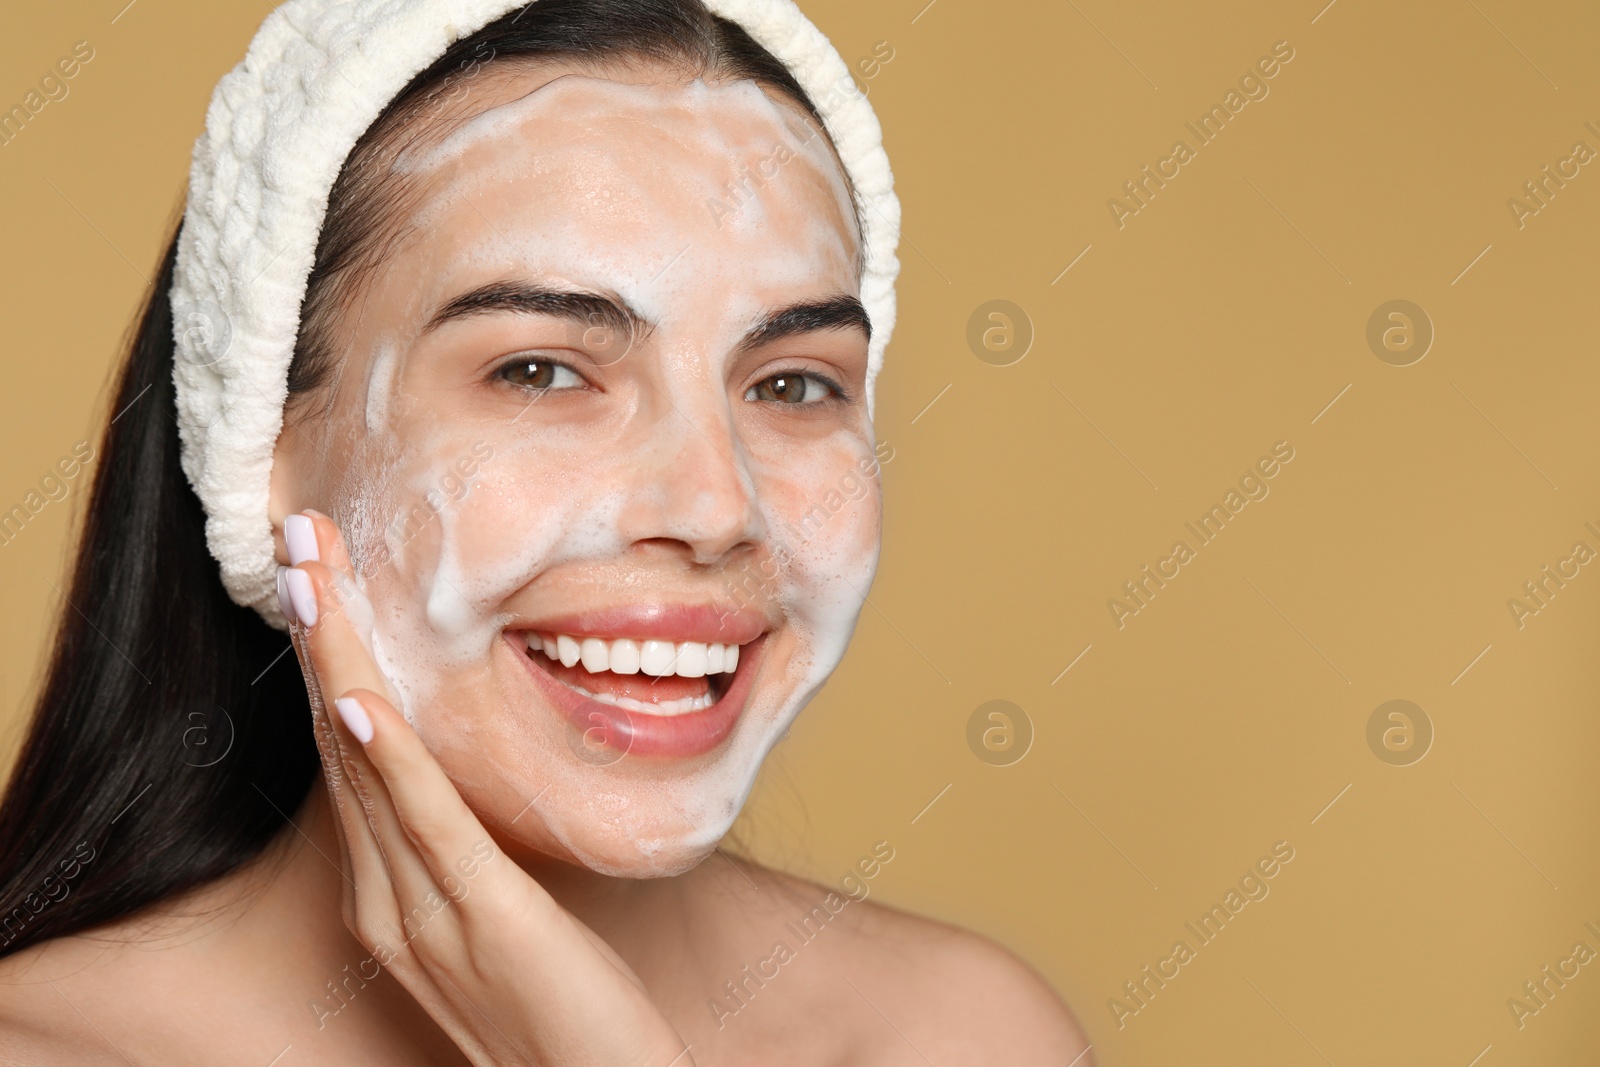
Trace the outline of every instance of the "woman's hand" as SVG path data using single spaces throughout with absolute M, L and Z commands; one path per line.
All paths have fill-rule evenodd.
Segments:
M 373 658 L 360 620 L 371 618 L 336 525 L 324 514 L 290 515 L 284 526 L 293 566 L 281 574 L 295 643 L 308 684 L 325 775 L 337 811 L 345 873 L 343 903 L 344 922 L 475 1064 L 685 1066 L 693 1062 L 682 1039 L 651 1002 L 639 980 L 616 954 L 499 850 L 415 732 L 382 694 L 389 689 Z M 330 712 L 336 710 L 344 728 L 335 728 Z

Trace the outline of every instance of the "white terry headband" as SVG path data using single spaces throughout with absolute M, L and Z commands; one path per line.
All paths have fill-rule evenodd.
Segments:
M 183 469 L 205 508 L 208 543 L 230 596 L 282 630 L 288 628 L 276 596 L 276 566 L 268 501 L 273 452 L 283 423 L 287 378 L 300 325 L 300 310 L 332 187 L 354 144 L 400 91 L 457 41 L 527 3 L 523 0 L 290 0 L 267 16 L 242 62 L 218 83 L 193 153 L 188 196 L 171 291 L 177 354 L 174 375 Z M 702 0 L 711 11 L 738 24 L 790 71 L 819 110 L 861 204 L 865 265 L 861 297 L 872 326 L 865 394 L 870 418 L 874 383 L 894 324 L 900 210 L 877 118 L 837 51 L 790 0 Z

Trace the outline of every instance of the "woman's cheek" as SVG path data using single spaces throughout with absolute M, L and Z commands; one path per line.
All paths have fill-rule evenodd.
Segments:
M 804 459 L 791 452 L 755 457 L 760 503 L 768 518 L 774 541 L 787 547 L 797 557 L 831 556 L 841 562 L 876 554 L 881 513 L 881 496 L 870 442 L 853 433 L 842 431 L 819 443 Z
M 870 468 L 871 445 L 856 435 L 840 433 L 811 460 L 799 464 L 792 455 L 760 464 L 766 476 L 759 482 L 774 542 L 767 547 L 777 565 L 769 583 L 783 611 L 803 637 L 805 667 L 813 674 L 829 672 L 842 656 L 876 570 L 881 524 L 881 497 L 877 479 L 862 473 Z M 797 471 L 811 472 L 803 479 L 794 478 Z
M 594 452 L 579 460 L 564 450 L 550 450 L 516 439 L 498 442 L 458 507 L 445 545 L 460 576 L 469 584 L 462 590 L 488 614 L 542 572 L 569 560 L 612 556 L 627 547 L 618 543 L 615 516 L 622 492 L 621 475 L 596 462 Z
M 821 504 L 810 504 L 800 517 L 798 528 L 803 538 L 791 549 L 792 559 L 787 569 L 793 573 L 793 583 L 818 592 L 835 587 L 841 580 L 859 593 L 853 599 L 862 600 L 875 573 L 880 540 L 881 518 L 880 498 L 874 485 L 873 491 L 855 499 L 836 494 L 825 495 Z

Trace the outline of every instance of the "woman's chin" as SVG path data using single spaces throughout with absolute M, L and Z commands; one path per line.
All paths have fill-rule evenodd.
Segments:
M 728 828 L 681 827 L 665 831 L 659 835 L 618 836 L 605 833 L 603 827 L 590 826 L 547 837 L 541 834 L 539 840 L 516 838 L 513 853 L 531 859 L 554 859 L 610 877 L 636 879 L 664 878 L 683 874 L 703 862 L 715 849 Z
M 641 879 L 665 878 L 683 874 L 697 866 L 709 856 L 715 847 L 691 848 L 667 846 L 652 855 L 643 855 L 636 848 L 631 856 L 621 852 L 586 856 L 582 862 L 587 867 L 597 873 L 616 878 Z

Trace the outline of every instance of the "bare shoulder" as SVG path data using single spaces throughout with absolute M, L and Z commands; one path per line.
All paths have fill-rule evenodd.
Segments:
M 980 935 L 869 900 L 851 903 L 852 955 L 858 958 L 864 980 L 877 982 L 887 1003 L 877 1007 L 887 1015 L 891 1007 L 943 1034 L 952 1060 L 973 1063 L 1065 1065 L 1087 1048 L 1089 1041 L 1067 1005 L 1039 973 L 1008 950 Z M 1093 1067 L 1092 1053 L 1077 1060 L 1075 1067 Z
M 1066 1004 L 1044 978 L 1016 955 L 981 935 L 870 900 L 854 900 L 835 893 L 829 938 L 828 969 L 845 995 L 864 1001 L 885 1040 L 884 1053 L 898 1046 L 909 1062 L 1026 1065 L 1093 1067 L 1088 1038 Z M 875 1055 L 862 1062 L 890 1062 Z
M 102 1042 L 96 1041 L 53 982 L 57 961 L 44 959 L 49 954 L 60 956 L 61 942 L 47 942 L 0 959 L 0 1064 L 94 1064 L 123 1062 Z

